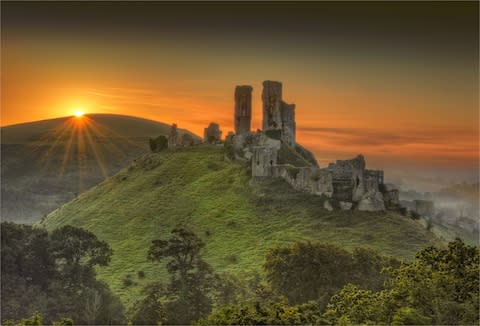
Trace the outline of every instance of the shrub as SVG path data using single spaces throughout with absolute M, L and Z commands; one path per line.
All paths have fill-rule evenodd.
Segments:
M 418 212 L 414 211 L 411 211 L 410 214 L 410 218 L 414 220 L 419 220 L 421 216 Z
M 311 174 L 311 177 L 310 175 L 311 180 L 315 181 L 315 182 L 319 180 L 321 176 L 320 171 L 316 170 Z
M 145 272 L 141 270 L 137 273 L 138 278 L 143 279 L 145 276 Z
M 127 275 L 126 278 L 123 279 L 123 283 L 124 287 L 128 287 L 134 284 L 133 283 L 133 282 L 131 278 L 131 275 Z
M 236 255 L 232 254 L 227 256 L 226 255 L 225 259 L 228 263 L 233 264 L 237 263 L 238 261 L 238 259 Z
M 278 140 L 282 139 L 281 138 L 281 130 L 266 130 L 264 134 L 270 138 Z
M 150 138 L 149 141 L 150 148 L 152 152 L 159 152 L 167 148 L 168 148 L 168 140 L 166 136 L 160 135 L 160 136 L 154 139 Z
M 293 166 L 287 166 L 286 168 L 287 172 L 289 175 L 291 177 L 295 179 L 300 171 L 300 168 Z

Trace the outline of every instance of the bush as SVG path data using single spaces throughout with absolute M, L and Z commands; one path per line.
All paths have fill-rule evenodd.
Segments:
M 167 148 L 168 148 L 168 138 L 162 135 L 154 139 L 150 138 L 149 141 L 150 148 L 152 152 L 159 152 Z
M 236 255 L 232 254 L 227 256 L 226 255 L 225 259 L 228 263 L 233 264 L 237 263 L 238 261 L 238 259 Z
M 278 140 L 282 139 L 281 138 L 281 130 L 266 130 L 264 134 L 270 138 Z
M 128 287 L 134 284 L 133 283 L 133 282 L 131 278 L 131 275 L 127 275 L 125 279 L 124 278 L 123 283 L 124 287 Z
M 411 211 L 410 214 L 410 218 L 414 220 L 418 220 L 420 219 L 421 215 L 415 211 Z
M 311 174 L 310 178 L 311 180 L 316 182 L 317 181 L 320 179 L 321 175 L 320 171 L 316 170 Z
M 295 179 L 300 171 L 300 168 L 293 166 L 287 166 L 286 168 L 287 172 L 289 175 L 291 177 Z
M 137 274 L 138 278 L 143 279 L 145 276 L 145 272 L 141 270 L 140 272 L 139 270 Z

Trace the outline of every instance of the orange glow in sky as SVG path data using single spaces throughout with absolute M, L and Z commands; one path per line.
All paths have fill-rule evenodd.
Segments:
M 362 152 L 371 168 L 382 168 L 389 166 L 414 166 L 477 170 L 479 161 L 478 63 L 468 64 L 435 50 L 414 51 L 413 46 L 405 49 L 412 52 L 391 51 L 389 46 L 381 47 L 374 43 L 365 48 L 352 42 L 345 48 L 326 39 L 325 43 L 290 46 L 281 51 L 265 42 L 246 39 L 242 43 L 226 38 L 214 44 L 209 37 L 194 39 L 184 38 L 180 40 L 163 36 L 155 39 L 141 38 L 122 39 L 120 31 L 117 39 L 109 38 L 42 33 L 33 32 L 2 38 L 1 126 L 69 115 L 81 116 L 85 113 L 107 113 L 137 116 L 179 126 L 200 135 L 209 122 L 219 122 L 224 135 L 233 129 L 234 89 L 236 85 L 253 85 L 253 130 L 261 127 L 261 83 L 265 79 L 283 81 L 283 100 L 296 104 L 297 141 L 315 153 L 321 164 L 352 157 Z

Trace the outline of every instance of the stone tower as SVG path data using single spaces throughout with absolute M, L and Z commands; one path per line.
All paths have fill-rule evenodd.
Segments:
M 262 94 L 263 108 L 263 130 L 282 130 L 282 139 L 291 146 L 295 145 L 296 139 L 295 105 L 296 104 L 287 104 L 282 99 L 282 83 L 280 82 L 267 80 L 263 82 L 263 90 Z
M 242 86 L 236 86 L 235 91 L 235 109 L 234 116 L 235 128 L 235 132 L 237 135 L 240 134 L 250 132 L 251 127 L 252 109 L 252 87 L 247 85 Z
M 262 100 L 263 104 L 263 130 L 280 129 L 281 127 L 281 111 L 282 89 L 282 85 L 280 82 L 272 81 L 268 80 L 263 82 Z

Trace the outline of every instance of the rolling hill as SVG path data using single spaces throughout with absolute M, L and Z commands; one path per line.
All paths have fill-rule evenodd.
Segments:
M 166 124 L 134 117 L 108 114 L 91 114 L 79 118 L 67 117 L 1 127 L 1 192 L 2 196 L 1 211 L 1 219 L 23 223 L 35 223 L 43 216 L 59 206 L 69 201 L 82 192 L 129 165 L 132 160 L 142 154 L 148 152 L 148 138 L 168 134 L 170 127 Z
M 224 160 L 224 149 L 220 146 L 199 145 L 195 147 L 144 155 L 114 176 L 109 178 L 48 215 L 40 224 L 50 230 L 68 224 L 84 228 L 93 232 L 101 239 L 107 241 L 115 251 L 109 266 L 98 270 L 99 278 L 108 282 L 128 307 L 138 296 L 142 287 L 148 282 L 155 280 L 166 280 L 167 275 L 164 266 L 146 261 L 147 251 L 153 239 L 167 238 L 172 228 L 180 224 L 188 225 L 206 242 L 206 260 L 219 272 L 231 273 L 248 280 L 261 273 L 265 253 L 270 248 L 279 244 L 297 241 L 310 241 L 329 242 L 348 249 L 364 246 L 374 248 L 385 254 L 406 258 L 411 257 L 420 248 L 439 241 L 419 223 L 394 212 L 326 211 L 323 207 L 323 198 L 294 191 L 284 180 L 269 180 L 256 185 L 251 184 L 248 168 L 239 163 L 231 163 Z M 126 287 L 123 282 L 129 275 L 135 283 Z M 136 277 L 139 271 L 145 272 L 145 278 Z

